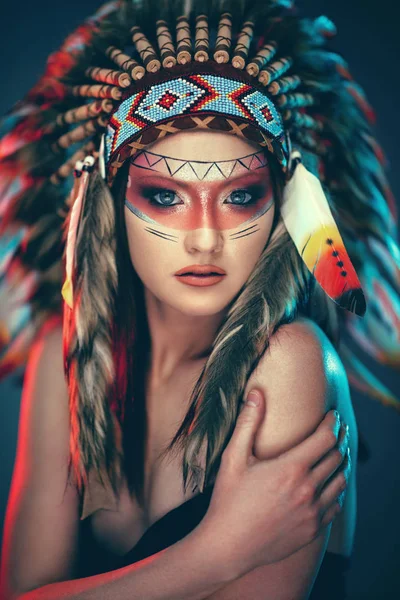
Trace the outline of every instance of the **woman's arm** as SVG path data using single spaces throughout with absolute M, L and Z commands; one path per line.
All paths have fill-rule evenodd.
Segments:
M 322 332 L 311 321 L 301 320 L 282 327 L 272 338 L 270 348 L 260 362 L 256 370 L 249 379 L 245 392 L 256 386 L 266 395 L 266 417 L 258 430 L 254 447 L 254 455 L 261 460 L 275 457 L 293 447 L 312 433 L 327 410 L 338 407 L 341 413 L 346 412 L 345 405 L 351 402 L 344 368 L 336 352 Z M 324 529 L 313 541 L 283 560 L 254 569 L 211 596 L 209 600 L 301 600 L 308 598 L 328 544 L 331 526 Z M 357 438 L 355 421 L 349 418 L 350 437 Z
M 224 568 L 219 556 L 214 556 L 209 541 L 212 537 L 212 532 L 207 533 L 204 527 L 197 527 L 187 536 L 175 544 L 148 558 L 123 568 L 90 577 L 50 584 L 18 596 L 16 600 L 57 600 L 61 597 L 65 600 L 144 600 L 201 600 L 235 579 L 228 574 L 229 570 Z
M 60 326 L 44 333 L 33 348 L 27 368 L 20 412 L 17 452 L 5 522 L 2 555 L 0 597 L 4 600 L 21 600 L 71 598 L 134 600 L 139 599 L 203 599 L 232 579 L 229 562 L 225 567 L 207 544 L 209 537 L 206 526 L 194 530 L 183 540 L 146 560 L 121 569 L 87 578 L 74 579 L 79 539 L 79 499 L 75 484 L 66 485 L 69 444 L 69 419 L 68 396 L 62 364 L 62 332 Z
M 66 490 L 69 431 L 68 397 L 63 375 L 60 331 L 55 331 L 37 343 L 29 362 L 21 409 L 17 456 L 6 517 L 1 574 L 3 600 L 107 599 L 190 600 L 205 598 L 260 564 L 269 563 L 290 555 L 314 538 L 323 518 L 324 524 L 330 523 L 336 511 L 334 504 L 336 490 L 327 499 L 318 498 L 317 509 L 310 515 L 310 501 L 303 497 L 302 490 L 318 477 L 312 465 L 321 458 L 327 473 L 334 473 L 340 462 L 325 455 L 336 445 L 339 426 L 332 413 L 325 418 L 314 435 L 286 454 L 286 458 L 258 461 L 251 452 L 263 412 L 255 408 L 246 407 L 239 416 L 232 438 L 224 453 L 213 495 L 213 509 L 188 536 L 162 552 L 122 569 L 82 579 L 74 579 L 79 517 L 79 504 L 75 486 L 69 485 Z M 236 527 L 238 512 L 246 511 L 251 497 L 248 488 L 262 490 L 270 500 L 259 506 L 258 514 L 250 515 L 245 526 Z M 234 535 L 229 546 L 224 545 L 224 531 Z M 252 551 L 246 550 L 246 542 L 252 539 Z M 299 466 L 294 472 L 293 461 Z

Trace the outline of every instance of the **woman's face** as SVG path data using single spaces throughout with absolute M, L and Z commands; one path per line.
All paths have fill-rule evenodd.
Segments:
M 175 134 L 162 139 L 134 157 L 130 166 L 125 208 L 126 227 L 132 264 L 147 290 L 159 300 L 187 315 L 204 316 L 220 312 L 234 299 L 250 275 L 270 235 L 274 214 L 274 201 L 268 166 L 263 152 L 260 148 L 235 136 L 221 132 L 198 131 Z M 175 275 L 182 269 L 192 270 L 193 265 L 208 265 L 207 271 L 212 272 L 216 266 L 226 273 L 221 277 L 189 277 Z

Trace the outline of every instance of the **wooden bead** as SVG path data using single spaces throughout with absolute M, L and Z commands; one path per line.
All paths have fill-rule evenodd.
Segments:
M 98 129 L 106 127 L 108 121 L 100 117 L 97 119 L 93 119 L 75 128 L 68 132 L 63 135 L 56 141 L 54 146 L 62 149 L 66 149 L 73 144 L 84 139 L 90 135 L 94 134 Z
M 192 60 L 192 43 L 190 35 L 190 29 L 188 19 L 185 15 L 177 18 L 176 30 L 177 46 L 177 60 L 179 64 L 184 64 Z
M 225 63 L 229 62 L 230 55 L 230 51 L 232 40 L 232 15 L 228 12 L 226 12 L 221 15 L 218 27 L 214 55 L 213 54 L 214 60 L 218 63 Z
M 90 104 L 86 104 L 82 106 L 75 108 L 69 110 L 64 113 L 58 115 L 56 121 L 56 126 L 63 126 L 67 124 L 72 124 L 89 119 L 99 114 L 102 110 L 102 101 L 98 100 Z
M 114 103 L 111 101 L 113 100 L 105 99 L 101 101 L 102 112 L 109 113 L 113 110 L 114 106 Z
M 115 71 L 111 69 L 107 69 L 96 67 L 89 67 L 85 72 L 86 76 L 100 82 L 125 88 L 129 86 L 132 82 L 131 78 L 127 73 L 120 71 Z
M 137 80 L 141 79 L 144 75 L 146 71 L 144 67 L 135 60 L 128 55 L 124 53 L 119 49 L 114 46 L 109 46 L 106 51 L 106 55 L 114 62 L 123 70 L 130 74 L 133 80 Z
M 137 25 L 131 28 L 132 40 L 141 58 L 145 67 L 148 72 L 157 72 L 161 67 L 161 63 L 159 60 L 153 47 Z
M 254 23 L 249 20 L 244 23 L 241 31 L 239 34 L 237 43 L 234 51 L 234 55 L 232 59 L 232 64 L 235 68 L 242 69 L 245 67 L 249 49 L 252 40 L 254 29 Z
M 206 62 L 209 58 L 209 41 L 208 20 L 207 16 L 203 14 L 196 17 L 195 42 L 195 49 L 194 60 L 201 62 Z
M 169 30 L 167 22 L 163 20 L 158 20 L 156 23 L 158 45 L 160 50 L 160 55 L 163 68 L 169 68 L 175 65 L 177 61 L 176 58 L 174 45 L 172 40 L 172 36 Z
M 268 91 L 271 95 L 275 95 L 282 94 L 295 89 L 300 85 L 301 81 L 299 76 L 295 75 L 294 76 L 281 78 L 275 81 L 268 86 Z
M 293 60 L 289 57 L 284 57 L 269 65 L 267 68 L 260 71 L 258 79 L 264 86 L 269 85 L 273 81 L 277 79 L 282 76 L 285 72 L 289 70 L 293 63 Z
M 71 93 L 75 96 L 90 97 L 103 98 L 107 98 L 116 100 L 120 100 L 122 97 L 122 91 L 118 87 L 104 84 L 105 85 L 77 85 L 70 88 Z
M 258 75 L 260 70 L 267 64 L 268 64 L 275 55 L 277 51 L 277 43 L 274 41 L 272 41 L 267 44 L 263 46 L 251 60 L 247 66 L 246 69 L 247 72 L 254 77 Z

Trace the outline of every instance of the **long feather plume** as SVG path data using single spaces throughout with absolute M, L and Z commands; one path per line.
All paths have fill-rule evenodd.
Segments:
M 74 186 L 71 195 L 72 208 L 68 231 L 66 247 L 66 278 L 61 291 L 63 298 L 71 309 L 73 306 L 73 274 L 75 250 L 76 241 L 78 229 L 83 203 L 86 193 L 88 184 L 89 174 L 88 170 L 81 170 L 85 163 L 79 160 L 76 167 L 77 171 L 81 169 L 80 173 L 78 186 Z
M 364 315 L 366 308 L 366 303 L 359 279 L 349 257 L 320 182 L 300 161 L 302 157 L 298 151 L 293 151 L 291 159 L 296 164 L 293 175 L 285 187 L 281 209 L 282 218 L 289 233 L 298 251 L 308 268 L 329 297 L 340 306 L 354 312 L 360 316 Z

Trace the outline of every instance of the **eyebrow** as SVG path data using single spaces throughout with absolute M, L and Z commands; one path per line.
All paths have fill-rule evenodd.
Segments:
M 222 187 L 225 187 L 235 181 L 244 180 L 265 180 L 266 184 L 270 182 L 270 172 L 267 165 L 255 170 L 240 174 L 235 177 L 229 177 L 219 180 L 204 181 L 205 183 L 218 184 Z M 162 174 L 158 174 L 152 170 L 151 174 L 143 177 L 135 177 L 132 179 L 144 187 L 147 181 L 149 186 L 155 183 L 151 184 L 150 180 L 156 180 L 159 182 L 163 181 L 170 184 L 172 182 L 183 189 L 187 190 L 191 189 L 194 185 L 198 186 L 200 181 L 194 180 L 189 183 L 172 176 L 168 177 Z

